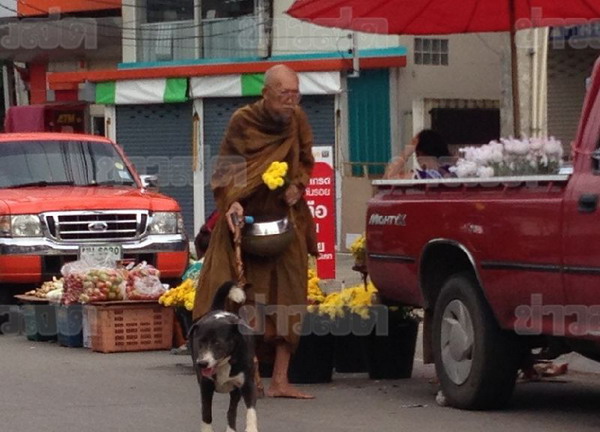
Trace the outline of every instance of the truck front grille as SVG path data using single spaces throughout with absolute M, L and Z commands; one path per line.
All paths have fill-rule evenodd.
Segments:
M 47 214 L 45 216 L 46 225 L 51 236 L 58 240 L 65 241 L 81 242 L 85 241 L 134 240 L 140 237 L 145 231 L 148 218 L 147 212 L 137 211 L 98 211 L 94 212 L 70 212 Z

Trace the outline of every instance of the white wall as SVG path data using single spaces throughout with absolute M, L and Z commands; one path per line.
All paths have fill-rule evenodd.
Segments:
M 16 17 L 17 15 L 17 2 L 14 0 L 0 0 L 0 18 L 12 17 Z
M 351 46 L 351 42 L 348 37 L 351 31 L 322 27 L 298 20 L 284 13 L 292 5 L 294 0 L 274 0 L 273 55 L 281 55 L 329 51 L 347 51 Z M 394 36 L 359 33 L 359 49 L 395 47 L 399 46 L 399 36 Z
M 123 36 L 122 45 L 122 62 L 133 62 L 137 61 L 137 48 L 136 37 L 138 32 L 134 30 L 142 21 L 142 14 L 145 10 L 144 7 L 146 2 L 143 0 L 122 0 L 122 7 Z
M 448 66 L 436 65 L 414 65 L 414 36 L 400 36 L 400 43 L 408 48 L 407 67 L 399 69 L 399 79 L 398 90 L 400 99 L 401 123 L 405 126 L 402 140 L 404 145 L 416 131 L 410 125 L 423 123 L 412 116 L 429 116 L 427 112 L 413 112 L 413 108 L 417 107 L 425 99 L 458 99 L 502 101 L 503 88 L 502 62 L 505 56 L 505 43 L 507 36 L 500 33 L 432 36 L 436 38 L 447 38 L 449 42 L 449 62 Z

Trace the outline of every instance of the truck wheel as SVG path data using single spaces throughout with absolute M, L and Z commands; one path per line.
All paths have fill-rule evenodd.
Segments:
M 474 277 L 467 272 L 451 276 L 444 285 L 436 302 L 433 321 L 433 348 L 436 370 L 443 392 L 450 406 L 463 409 L 491 409 L 504 407 L 511 397 L 516 381 L 517 372 L 523 353 L 516 335 L 502 330 L 498 326 L 490 308 L 483 296 Z

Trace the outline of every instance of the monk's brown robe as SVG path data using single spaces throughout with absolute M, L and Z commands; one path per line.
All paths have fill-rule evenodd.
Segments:
M 315 225 L 304 197 L 291 207 L 285 202 L 284 195 L 287 185 L 272 191 L 263 183 L 262 175 L 273 161 L 284 161 L 288 163 L 287 182 L 298 185 L 301 190 L 308 184 L 314 163 L 312 152 L 312 132 L 306 115 L 300 107 L 296 108 L 290 121 L 285 123 L 274 120 L 266 110 L 262 100 L 237 110 L 232 117 L 222 143 L 218 162 L 212 180 L 212 187 L 220 214 L 224 215 L 234 201 L 239 201 L 244 208 L 245 215 L 253 216 L 256 221 L 275 220 L 287 215 L 293 224 L 295 236 L 291 245 L 280 256 L 265 258 L 243 254 L 243 259 L 246 279 L 251 286 L 247 291 L 249 304 L 277 305 L 277 312 L 266 315 L 278 331 L 276 337 L 283 338 L 295 347 L 298 341 L 301 312 L 305 310 L 307 289 L 308 254 L 317 255 Z M 215 291 L 224 281 L 237 280 L 235 265 L 235 255 L 232 236 L 224 217 L 220 217 L 212 233 L 196 292 L 193 318 L 199 318 L 209 310 Z

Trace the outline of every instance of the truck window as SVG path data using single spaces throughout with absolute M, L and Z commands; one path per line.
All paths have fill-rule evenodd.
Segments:
M 113 146 L 109 143 L 97 141 L 67 141 L 50 140 L 46 141 L 26 141 L 0 142 L 0 188 L 6 188 L 33 185 L 72 184 L 77 186 L 108 185 L 135 186 L 134 178 L 122 159 Z

